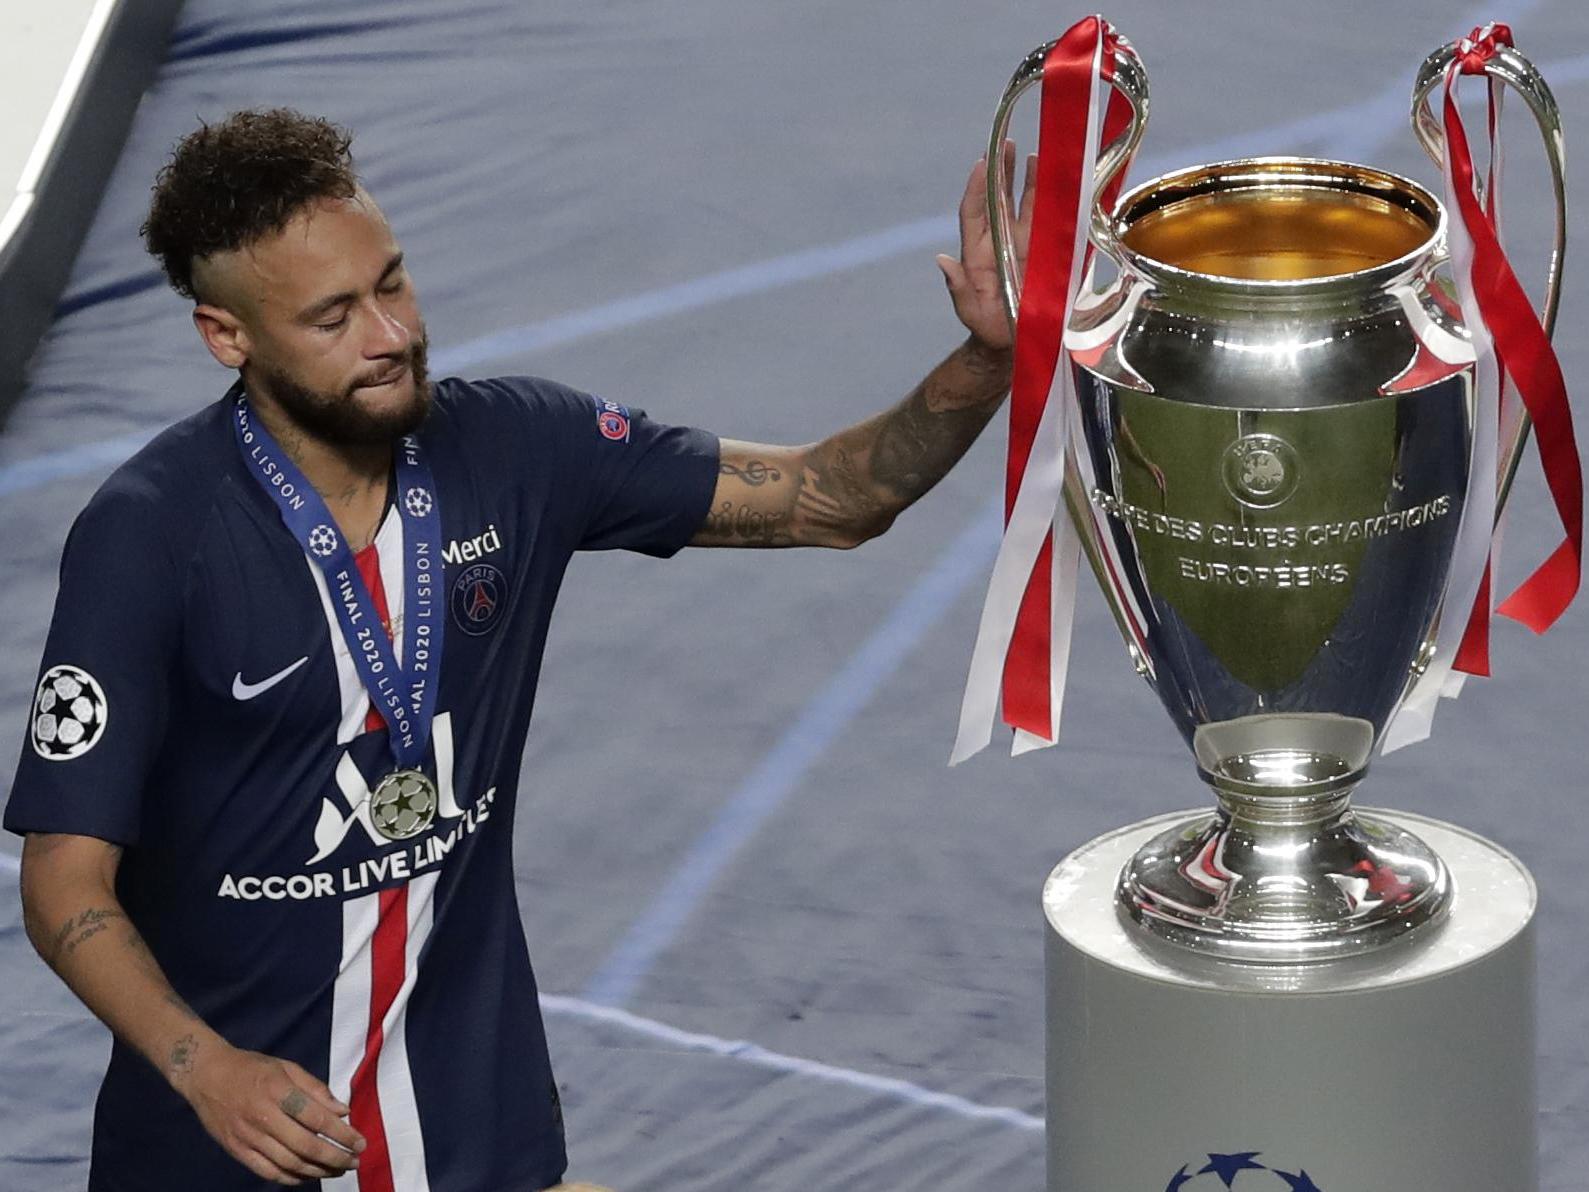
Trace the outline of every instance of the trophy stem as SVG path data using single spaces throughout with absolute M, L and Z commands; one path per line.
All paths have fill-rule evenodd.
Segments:
M 1188 821 L 1154 838 L 1126 864 L 1117 890 L 1122 912 L 1154 937 L 1221 959 L 1261 964 L 1312 963 L 1366 953 L 1441 919 L 1454 891 L 1449 873 L 1440 858 L 1415 835 L 1383 817 L 1359 814 L 1350 804 L 1354 782 L 1299 795 L 1279 789 L 1265 794 L 1216 786 L 1220 810 Z

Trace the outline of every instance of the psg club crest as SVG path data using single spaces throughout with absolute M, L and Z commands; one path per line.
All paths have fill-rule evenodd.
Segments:
M 102 687 L 88 672 L 72 665 L 55 665 L 46 671 L 38 686 L 30 724 L 31 745 L 39 756 L 50 761 L 66 761 L 80 756 L 89 751 L 102 737 L 108 718 L 108 703 Z
M 497 567 L 488 563 L 479 563 L 464 569 L 453 582 L 450 599 L 453 621 L 461 631 L 468 635 L 479 636 L 490 632 L 501 618 L 507 597 L 507 587 L 504 575 Z
M 1325 1192 L 1302 1168 L 1290 1171 L 1260 1162 L 1261 1152 L 1238 1152 L 1229 1154 L 1208 1153 L 1201 1159 L 1185 1165 L 1169 1179 L 1165 1192 L 1288 1192 Z

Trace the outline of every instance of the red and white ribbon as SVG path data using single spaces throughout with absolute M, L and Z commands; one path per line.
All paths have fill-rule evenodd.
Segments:
M 1014 752 L 1053 744 L 1057 737 L 1068 661 L 1080 549 L 1079 535 L 1061 508 L 1065 463 L 1074 424 L 1076 400 L 1068 362 L 1061 360 L 1063 337 L 1090 260 L 1088 237 L 1100 135 L 1106 143 L 1125 131 L 1131 119 L 1129 102 L 1113 90 L 1105 113 L 1098 90 L 1113 77 L 1113 48 L 1119 40 L 1104 20 L 1094 16 L 1078 22 L 1053 45 L 1044 61 L 1035 198 L 1026 271 L 1017 319 L 1006 479 L 1006 525 L 980 621 L 951 764 L 964 760 L 989 744 L 1002 697 L 1004 722 L 1016 730 Z
M 1489 172 L 1482 195 L 1456 92 L 1462 75 L 1485 75 L 1485 64 L 1513 40 L 1508 26 L 1493 24 L 1476 29 L 1459 43 L 1445 77 L 1442 118 L 1445 140 L 1444 167 L 1450 252 L 1463 318 L 1471 334 L 1477 359 L 1476 397 L 1468 485 L 1431 664 L 1410 692 L 1386 734 L 1382 748 L 1387 751 L 1428 737 L 1438 698 L 1460 691 L 1462 673 L 1488 675 L 1493 557 L 1497 545 L 1496 512 L 1500 443 L 1511 441 L 1524 408 L 1532 419 L 1544 474 L 1564 532 L 1562 543 L 1497 610 L 1542 634 L 1561 616 L 1578 591 L 1581 573 L 1583 500 L 1581 468 L 1564 380 L 1551 344 L 1502 248 L 1499 229 L 1500 84 L 1489 80 Z

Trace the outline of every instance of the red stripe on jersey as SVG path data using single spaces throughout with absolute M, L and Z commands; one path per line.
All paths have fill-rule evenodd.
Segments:
M 364 1136 L 368 1145 L 360 1157 L 358 1184 L 360 1192 L 394 1192 L 393 1173 L 378 1092 L 377 1068 L 384 1037 L 383 1023 L 404 982 L 407 938 L 407 885 L 379 892 L 379 915 L 371 946 L 371 984 L 369 1024 L 364 1055 L 352 1078 L 350 1097 L 350 1124 Z
M 378 616 L 389 638 L 393 637 L 391 617 L 382 579 L 377 547 L 373 543 L 354 555 L 357 569 L 371 595 Z M 366 715 L 365 731 L 377 731 L 385 727 L 385 720 L 372 704 Z

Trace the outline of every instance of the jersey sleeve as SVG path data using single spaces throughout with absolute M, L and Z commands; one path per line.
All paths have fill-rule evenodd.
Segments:
M 702 430 L 653 421 L 645 412 L 559 385 L 530 378 L 508 378 L 498 383 L 517 388 L 525 398 L 519 407 L 531 421 L 525 429 L 556 478 L 556 494 L 572 523 L 569 527 L 575 550 L 628 549 L 660 557 L 670 556 L 690 541 L 705 519 L 715 488 L 720 454 L 718 437 Z
M 176 662 L 181 595 L 174 580 L 174 565 L 159 532 L 161 521 L 152 501 L 115 477 L 80 514 L 68 536 L 62 558 L 59 590 L 3 824 L 9 831 L 84 834 L 124 845 L 137 844 L 147 777 L 167 727 L 171 675 Z

